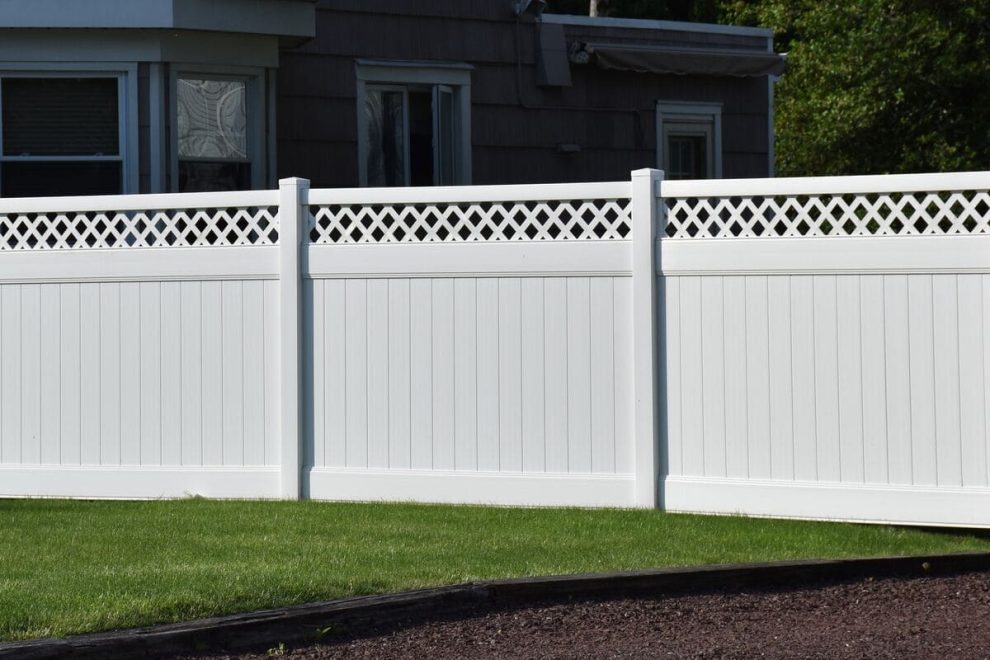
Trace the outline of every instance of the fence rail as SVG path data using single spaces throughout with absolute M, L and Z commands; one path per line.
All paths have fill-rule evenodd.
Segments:
M 311 190 L 303 179 L 284 180 L 279 191 L 0 200 L 0 495 L 92 497 L 208 496 L 418 500 L 556 505 L 659 506 L 671 510 L 956 525 L 990 526 L 990 173 L 725 181 L 663 181 L 660 172 L 638 171 L 628 182 L 487 187 Z

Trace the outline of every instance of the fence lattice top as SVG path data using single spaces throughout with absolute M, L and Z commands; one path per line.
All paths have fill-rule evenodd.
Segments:
M 98 211 L 19 213 L 0 214 L 0 250 L 33 250 L 56 249 L 273 245 L 278 243 L 278 209 L 275 205 L 260 207 Z
M 665 235 L 669 238 L 810 237 L 845 236 L 990 234 L 990 194 L 985 189 L 954 192 L 910 192 L 843 194 L 770 195 L 708 197 L 665 197 L 660 201 L 667 206 Z
M 323 205 L 310 207 L 310 241 L 317 244 L 506 241 L 619 240 L 631 238 L 631 204 L 629 199 L 601 199 L 593 200 L 490 202 L 431 204 Z

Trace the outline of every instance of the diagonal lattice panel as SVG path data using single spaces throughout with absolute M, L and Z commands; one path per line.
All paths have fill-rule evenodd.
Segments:
M 631 202 L 627 199 L 601 199 L 594 200 L 534 201 L 404 205 L 331 205 L 310 207 L 309 234 L 311 242 L 317 244 L 504 241 L 623 240 L 631 238 Z
M 793 237 L 990 234 L 990 194 L 987 190 L 922 192 L 733 197 L 686 197 L 661 199 L 666 211 L 665 235 L 669 238 L 699 238 Z
M 0 214 L 0 250 L 29 250 L 62 249 L 271 245 L 278 244 L 278 206 L 259 207 L 186 209 L 135 211 L 91 211 L 85 212 Z

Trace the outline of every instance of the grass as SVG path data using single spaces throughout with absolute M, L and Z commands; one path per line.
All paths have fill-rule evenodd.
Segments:
M 333 504 L 310 502 L 223 502 L 194 500 L 131 502 L 89 502 L 54 500 L 0 500 L 0 640 L 64 635 L 167 622 L 340 597 L 506 577 L 786 559 L 990 551 L 990 536 L 980 532 L 944 531 L 845 524 L 678 515 L 649 511 L 499 508 L 397 504 Z

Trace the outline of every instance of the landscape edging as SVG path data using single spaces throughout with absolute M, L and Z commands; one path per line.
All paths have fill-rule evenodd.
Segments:
M 918 577 L 990 570 L 990 552 L 944 555 L 776 562 L 655 569 L 615 573 L 506 579 L 373 596 L 362 596 L 178 623 L 52 639 L 0 643 L 0 659 L 45 660 L 56 658 L 143 658 L 168 655 L 200 653 L 217 649 L 232 650 L 257 649 L 266 646 L 309 644 L 318 641 L 321 635 L 342 626 L 394 622 L 422 615 L 440 616 L 472 611 L 482 607 L 511 606 L 570 599 L 679 594 L 727 589 L 799 587 L 827 581 L 843 581 L 871 577 Z

